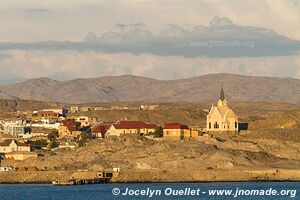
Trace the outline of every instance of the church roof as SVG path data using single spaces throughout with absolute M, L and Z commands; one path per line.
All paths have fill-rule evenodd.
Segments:
M 221 87 L 220 100 L 223 101 L 225 100 L 225 94 L 223 88 L 224 87 Z

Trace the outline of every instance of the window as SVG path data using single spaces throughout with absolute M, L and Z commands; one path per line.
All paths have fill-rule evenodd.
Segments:
M 235 122 L 235 128 L 237 128 L 237 122 Z
M 219 128 L 219 124 L 216 122 L 215 121 L 214 128 L 217 129 Z
M 211 129 L 211 122 L 209 122 L 209 129 Z

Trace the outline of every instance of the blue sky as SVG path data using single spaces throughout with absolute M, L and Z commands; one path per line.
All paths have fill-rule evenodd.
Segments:
M 222 1 L 218 0 L 74 0 L 61 1 L 57 0 L 14 0 L 2 0 L 0 10 L 0 78 L 2 83 L 6 83 L 39 77 L 49 77 L 61 80 L 71 79 L 81 77 L 96 77 L 110 75 L 130 74 L 151 77 L 161 79 L 172 79 L 185 78 L 210 73 L 218 73 L 223 72 L 249 75 L 291 77 L 300 79 L 300 58 L 299 54 L 300 28 L 300 1 L 292 0 L 247 0 L 243 1 L 231 0 Z M 232 45 L 233 41 L 248 44 L 252 42 L 255 46 L 237 47 Z M 222 43 L 223 46 L 202 47 L 208 42 Z M 191 46 L 191 42 L 196 42 L 197 46 Z M 40 41 L 49 41 L 46 43 L 35 43 Z M 76 43 L 67 43 L 63 41 L 71 41 Z

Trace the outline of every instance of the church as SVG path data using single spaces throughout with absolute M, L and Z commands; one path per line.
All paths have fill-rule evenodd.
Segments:
M 238 120 L 237 116 L 232 109 L 229 108 L 227 100 L 225 98 L 223 87 L 221 89 L 220 98 L 218 101 L 216 107 L 213 103 L 208 115 L 207 116 L 207 131 L 210 132 L 221 132 L 225 131 L 230 132 L 238 132 Z

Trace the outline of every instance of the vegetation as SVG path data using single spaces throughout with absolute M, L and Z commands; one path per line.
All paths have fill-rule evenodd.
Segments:
M 50 141 L 48 145 L 47 144 L 47 149 L 50 150 L 53 148 L 59 147 L 58 146 L 57 140 L 56 142 L 58 136 L 58 132 L 56 131 L 52 131 L 52 132 L 48 134 L 48 140 Z
M 47 149 L 50 150 L 54 148 L 58 147 L 58 142 L 57 144 L 56 140 L 51 141 L 47 146 Z
M 44 139 L 42 139 L 40 140 L 30 141 L 30 143 L 33 148 L 40 149 L 47 146 L 48 145 L 48 141 Z
M 48 139 L 50 142 L 57 139 L 58 135 L 58 132 L 57 131 L 53 131 L 48 134 Z
M 79 146 L 85 146 L 86 143 L 92 139 L 95 139 L 95 135 L 94 137 L 91 132 L 84 132 L 79 136 L 78 145 Z
M 155 130 L 152 135 L 155 137 L 163 137 L 163 128 L 160 126 L 158 126 Z

